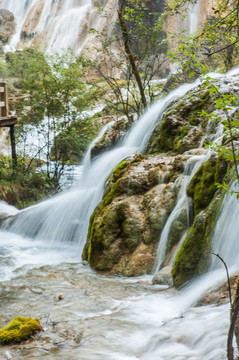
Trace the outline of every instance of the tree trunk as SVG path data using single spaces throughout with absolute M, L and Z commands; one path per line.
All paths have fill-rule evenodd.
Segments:
M 139 72 L 138 68 L 136 64 L 135 59 L 132 52 L 131 51 L 129 41 L 129 37 L 127 25 L 124 19 L 123 14 L 123 8 L 125 1 L 126 0 L 123 0 L 120 8 L 118 11 L 118 16 L 123 37 L 125 51 L 129 61 L 139 89 L 141 97 L 142 102 L 144 109 L 147 108 L 147 103 L 143 86 Z
M 234 360 L 234 356 L 233 339 L 234 332 L 238 317 L 239 309 L 239 281 L 238 279 L 236 293 L 232 306 L 231 311 L 231 319 L 228 336 L 227 347 L 227 354 L 228 360 Z M 238 336 L 238 332 L 236 332 L 236 336 L 237 344 L 239 341 Z

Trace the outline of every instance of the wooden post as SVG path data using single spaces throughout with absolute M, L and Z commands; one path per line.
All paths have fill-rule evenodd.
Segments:
M 0 127 L 9 127 L 10 131 L 11 146 L 12 158 L 13 168 L 15 168 L 17 164 L 16 146 L 15 137 L 15 131 L 14 126 L 17 122 L 17 120 L 16 116 L 10 116 L 9 118 L 8 96 L 7 91 L 7 86 L 6 82 L 0 81 Z
M 15 168 L 17 165 L 17 158 L 16 151 L 15 134 L 14 125 L 10 125 L 10 131 L 11 147 L 12 155 L 13 167 Z

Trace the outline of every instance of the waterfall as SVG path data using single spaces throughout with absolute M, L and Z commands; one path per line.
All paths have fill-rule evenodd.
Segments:
M 236 194 L 232 194 L 228 192 L 225 197 L 223 201 L 222 206 L 221 213 L 217 221 L 213 236 L 214 242 L 213 240 L 212 251 L 221 256 L 226 263 L 229 268 L 234 266 L 239 263 L 239 243 L 238 239 L 239 229 L 239 224 L 238 220 L 239 216 L 239 201 L 237 198 Z M 223 266 L 219 259 L 213 255 L 210 266 L 210 270 L 213 270 Z M 232 184 L 231 190 L 236 191 L 238 187 Z
M 123 144 L 109 151 L 107 151 L 89 163 L 89 156 L 87 156 L 88 161 L 84 161 L 83 175 L 76 188 L 19 212 L 11 225 L 4 225 L 13 232 L 36 239 L 44 239 L 49 242 L 54 242 L 55 246 L 63 242 L 72 242 L 78 244 L 79 252 L 81 254 L 86 240 L 89 221 L 90 217 L 98 203 L 101 201 L 106 180 L 109 175 L 119 162 L 144 150 L 146 144 L 157 122 L 162 116 L 165 110 L 171 102 L 199 84 L 199 80 L 192 84 L 186 84 L 171 92 L 169 95 L 155 103 L 138 121 L 129 132 L 127 137 Z
M 54 325 L 50 323 L 44 330 L 44 337 L 35 338 L 32 354 L 32 345 L 24 344 L 24 355 L 21 348 L 14 347 L 14 356 L 19 359 L 25 356 L 36 359 L 41 358 L 43 353 L 37 350 L 44 349 L 44 356 L 50 355 L 54 359 L 67 358 L 69 354 L 72 359 L 103 360 L 123 360 L 128 359 L 161 360 L 213 360 L 226 359 L 226 341 L 230 316 L 229 304 L 217 306 L 209 305 L 191 308 L 210 287 L 225 280 L 225 271 L 216 264 L 212 264 L 211 272 L 194 281 L 181 291 L 162 291 L 162 287 L 150 285 L 137 279 L 127 279 L 97 275 L 86 266 L 78 263 L 86 238 L 90 215 L 102 197 L 105 181 L 118 162 L 139 152 L 143 152 L 156 123 L 161 119 L 164 111 L 173 101 L 198 85 L 199 81 L 190 85 L 183 85 L 151 106 L 131 129 L 123 143 L 92 160 L 89 149 L 85 158 L 82 177 L 73 189 L 22 211 L 0 204 L 1 212 L 9 215 L 9 221 L 5 223 L 6 232 L 0 231 L 0 278 L 3 291 L 2 312 L 4 320 L 15 316 L 16 310 L 27 312 L 36 316 L 44 323 L 46 319 L 46 313 L 53 317 Z M 229 194 L 224 199 L 221 212 L 214 235 L 213 251 L 224 257 L 230 267 L 238 264 L 239 244 L 237 237 L 238 230 L 239 200 Z M 192 156 L 186 164 L 183 179 L 176 206 L 172 213 L 176 214 L 182 203 L 188 182 L 207 155 Z M 75 340 L 78 333 L 84 337 L 79 346 Z M 104 134 L 107 124 L 92 145 Z M 65 346 L 55 346 L 55 339 Z M 66 296 L 60 302 L 58 293 Z M 58 251 L 59 246 L 62 252 Z
M 12 12 L 14 14 L 16 25 L 16 32 L 12 39 L 11 40 L 9 47 L 8 45 L 8 50 L 12 50 L 16 48 L 18 43 L 19 43 L 21 34 L 22 28 L 29 14 L 31 8 L 35 5 L 38 0 L 26 0 L 22 1 L 8 0 L 2 0 L 1 3 L 1 7 Z
M 59 51 L 70 48 L 78 52 L 88 35 L 86 28 L 92 21 L 92 15 L 97 21 L 97 17 L 94 13 L 95 9 L 92 5 L 92 0 L 76 0 L 58 1 L 46 0 L 42 1 L 36 0 L 30 0 L 18 1 L 16 5 L 16 0 L 1 0 L 1 6 L 14 14 L 16 23 L 16 32 L 6 50 L 15 50 L 22 40 L 21 37 L 26 37 L 24 46 L 29 46 L 33 43 L 49 51 Z

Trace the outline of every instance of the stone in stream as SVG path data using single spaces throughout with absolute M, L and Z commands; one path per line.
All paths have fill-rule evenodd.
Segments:
M 170 287 L 174 286 L 173 285 L 173 279 L 171 274 L 171 270 L 172 270 L 171 266 L 167 266 L 163 268 L 154 276 L 154 277 L 152 281 L 153 284 L 166 285 Z

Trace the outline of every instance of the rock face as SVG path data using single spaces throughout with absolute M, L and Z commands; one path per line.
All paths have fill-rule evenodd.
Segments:
M 203 109 L 210 112 L 213 100 L 210 97 L 209 90 L 202 87 L 200 87 L 195 90 L 190 92 L 166 111 L 162 121 L 155 129 L 149 142 L 147 151 L 151 154 L 155 153 L 172 151 L 178 153 L 183 153 L 188 150 L 199 147 L 206 129 L 207 121 L 200 115 L 200 111 Z M 215 126 L 211 131 L 215 130 Z
M 13 13 L 9 11 L 4 9 L 0 9 L 0 40 L 4 43 L 8 42 L 12 36 L 15 32 L 15 24 L 14 17 Z
M 217 121 L 213 122 L 201 114 L 202 108 L 210 114 L 219 115 L 223 120 L 223 113 L 219 113 L 215 106 L 215 99 L 207 87 L 201 84 L 177 101 L 165 112 L 161 121 L 155 128 L 148 145 L 147 155 L 137 155 L 132 159 L 121 162 L 109 177 L 102 202 L 96 208 L 91 218 L 87 241 L 84 251 L 83 258 L 88 261 L 94 269 L 129 276 L 138 276 L 153 271 L 159 241 L 163 241 L 161 236 L 167 225 L 167 241 L 165 245 L 163 266 L 167 266 L 173 260 L 172 273 L 174 284 L 178 287 L 184 284 L 194 276 L 202 273 L 207 265 L 213 231 L 220 209 L 225 190 L 217 188 L 216 183 L 228 182 L 230 178 L 227 161 L 213 152 L 205 157 L 206 149 L 201 148 L 202 144 L 207 143 L 215 138 L 218 126 Z M 235 93 L 239 90 L 238 77 L 230 80 L 226 77 L 215 81 L 223 94 Z M 162 273 L 154 280 L 160 283 L 167 281 L 169 286 L 172 280 L 165 269 L 167 274 Z M 200 159 L 204 159 L 196 170 L 192 172 L 195 165 Z M 171 220 L 169 216 L 174 208 L 175 212 Z

